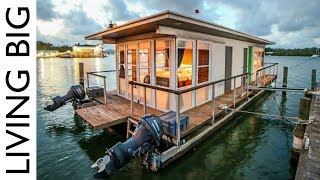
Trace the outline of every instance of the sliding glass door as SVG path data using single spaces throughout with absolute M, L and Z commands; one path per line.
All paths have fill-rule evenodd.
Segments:
M 127 95 L 126 76 L 126 71 L 125 50 L 125 46 L 122 44 L 117 46 L 117 51 L 118 67 L 118 91 L 120 95 L 125 96 Z
M 194 80 L 195 68 L 194 70 L 195 65 L 194 60 L 195 55 L 194 51 L 195 41 L 191 40 L 182 40 L 182 39 L 177 41 L 177 59 L 176 63 L 177 71 L 177 89 L 186 89 L 191 87 L 195 85 Z M 181 95 L 180 107 L 182 111 L 185 110 L 192 108 L 195 104 L 194 99 L 194 92 L 190 91 L 192 92 L 188 92 Z
M 127 44 L 127 61 L 128 71 L 127 69 L 128 74 L 127 78 L 127 83 L 129 83 L 131 81 L 135 81 L 136 83 L 138 78 L 137 69 L 137 51 L 138 47 L 137 43 L 130 43 L 132 44 Z M 134 86 L 133 87 L 133 99 L 136 101 L 138 101 L 138 88 L 140 87 Z M 128 84 L 128 97 L 130 98 L 132 97 L 131 86 L 133 85 Z
M 204 84 L 210 81 L 211 79 L 211 59 L 211 44 L 208 42 L 197 41 L 197 76 L 196 81 L 197 81 L 196 85 L 199 85 Z M 196 93 L 196 105 L 199 105 L 204 103 L 210 100 L 210 88 L 212 88 L 208 86 L 197 90 Z

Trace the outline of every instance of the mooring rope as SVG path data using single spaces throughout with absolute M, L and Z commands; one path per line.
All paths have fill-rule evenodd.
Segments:
M 298 63 L 288 68 L 288 70 L 294 69 L 295 68 L 302 64 L 307 63 L 307 62 L 312 60 L 316 58 L 315 57 L 311 57 L 306 60 L 300 63 Z M 279 73 L 277 74 L 279 75 L 285 73 L 283 71 Z
M 243 113 L 258 115 L 262 116 L 275 117 L 284 119 L 294 124 L 304 124 L 304 125 L 309 124 L 314 121 L 312 117 L 310 120 L 304 120 L 300 119 L 297 117 L 293 117 L 280 115 L 268 114 L 256 112 L 247 111 L 231 109 L 232 108 L 227 108 L 228 110 L 236 112 Z M 292 121 L 288 119 L 293 119 L 297 121 Z

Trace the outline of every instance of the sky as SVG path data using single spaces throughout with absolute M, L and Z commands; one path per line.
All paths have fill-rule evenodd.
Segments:
M 151 15 L 167 10 L 175 11 L 190 16 L 205 20 L 249 34 L 275 42 L 274 48 L 293 48 L 320 47 L 320 0 L 214 0 L 37 0 L 37 40 L 51 43 L 57 46 L 66 45 L 73 45 L 77 43 L 98 44 L 102 41 L 85 41 L 83 37 L 105 29 L 111 20 L 119 25 L 143 17 Z M 196 14 L 194 9 L 198 9 L 200 13 Z

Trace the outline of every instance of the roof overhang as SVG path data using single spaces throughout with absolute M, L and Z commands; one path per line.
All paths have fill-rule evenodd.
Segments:
M 155 37 L 163 35 L 159 30 L 160 26 L 168 27 L 195 32 L 212 35 L 222 37 L 244 41 L 258 44 L 263 45 L 272 45 L 276 43 L 270 41 L 253 36 L 228 28 L 206 21 L 183 15 L 175 12 L 169 11 L 164 12 L 160 13 L 150 16 L 133 21 L 114 28 L 108 29 L 89 35 L 84 38 L 87 40 L 103 40 L 104 43 L 116 44 L 119 39 L 124 39 L 128 37 L 140 35 L 145 34 L 153 34 Z M 173 34 L 165 34 L 168 35 L 175 35 Z

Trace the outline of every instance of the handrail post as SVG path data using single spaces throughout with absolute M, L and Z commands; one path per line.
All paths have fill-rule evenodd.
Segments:
M 271 67 L 269 67 L 269 75 L 271 75 Z
M 234 108 L 235 110 L 236 104 L 236 78 L 234 78 L 233 85 L 234 83 L 233 96 L 233 102 Z
M 212 87 L 212 120 L 211 124 L 213 125 L 215 122 L 215 84 L 213 84 Z
M 261 70 L 262 83 L 263 87 L 264 85 L 265 78 L 266 70 L 265 68 L 262 72 Z M 261 83 L 261 82 L 260 81 L 260 83 Z
M 144 85 L 144 103 L 143 110 L 145 116 L 146 114 L 146 110 L 147 112 L 146 107 L 146 100 L 147 102 L 146 97 L 146 88 Z
M 133 94 L 133 86 L 131 83 L 131 114 L 133 117 L 134 113 L 134 106 L 133 97 L 134 99 Z
M 177 135 L 176 137 L 177 145 L 179 145 L 180 139 L 180 94 L 177 94 L 176 97 L 176 135 Z
M 87 89 L 89 89 L 89 73 L 87 73 Z
M 258 86 L 258 77 L 259 71 L 257 71 L 256 74 L 256 86 Z
M 247 75 L 245 76 L 246 80 L 246 92 L 247 102 L 249 99 L 249 76 Z
M 107 103 L 107 96 L 106 83 L 106 78 L 104 78 L 104 101 L 106 105 Z
M 245 76 L 241 76 L 241 98 L 243 94 L 244 93 L 245 81 Z
M 275 63 L 272 67 L 272 75 L 275 75 Z

